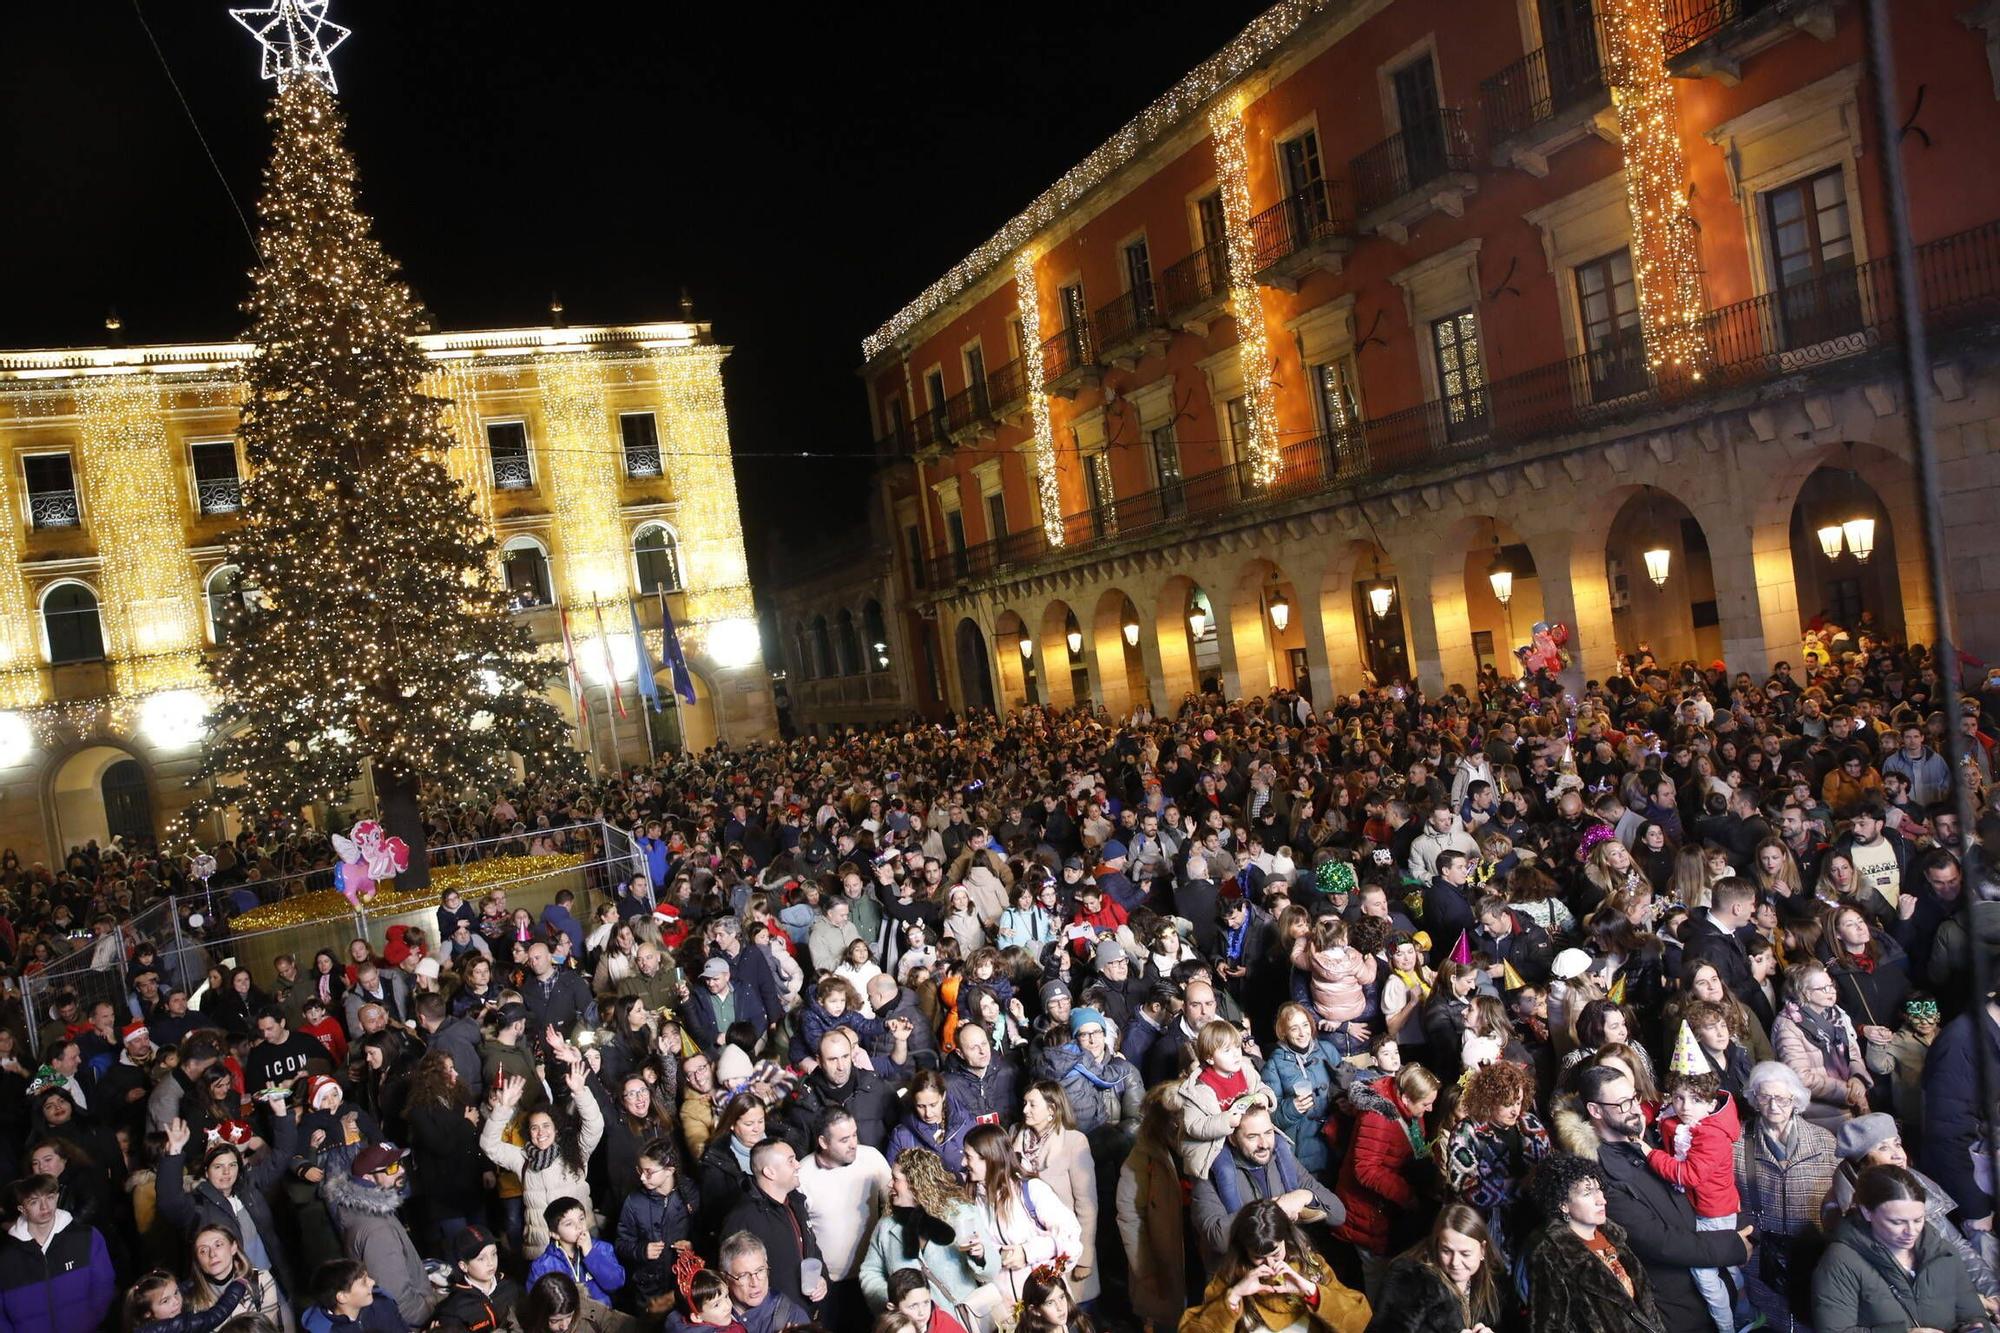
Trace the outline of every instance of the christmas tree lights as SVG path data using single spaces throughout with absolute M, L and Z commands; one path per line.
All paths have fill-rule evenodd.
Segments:
M 180 474 L 167 432 L 160 385 L 144 373 L 88 376 L 78 380 L 75 391 L 83 445 L 79 453 L 85 494 L 105 500 L 91 508 L 90 519 L 100 557 L 100 607 L 114 689 L 124 695 L 185 688 L 203 683 L 200 655 L 204 638 L 197 590 L 201 584 L 188 554 L 176 481 Z
M 1703 329 L 1706 314 L 1694 225 L 1686 200 L 1687 169 L 1678 128 L 1677 94 L 1664 62 L 1664 17 L 1659 0 L 1602 0 L 1599 9 L 1605 45 L 1605 70 L 1618 121 L 1631 226 L 1634 278 L 1649 368 L 1698 380 L 1708 359 Z
M 454 444 L 441 401 L 423 391 L 430 367 L 412 338 L 428 321 L 355 203 L 353 167 L 334 100 L 322 81 L 301 73 L 281 78 L 270 112 L 275 141 L 259 206 L 261 264 L 252 274 L 249 339 L 259 350 L 246 362 L 240 437 L 249 468 L 241 520 L 228 553 L 243 586 L 262 589 L 264 605 L 237 610 L 210 670 L 223 702 L 214 717 L 200 775 L 216 784 L 209 804 L 284 810 L 345 799 L 369 758 L 385 821 L 414 847 L 413 870 L 424 865 L 416 796 L 420 779 L 455 787 L 504 780 L 514 771 L 508 750 L 523 756 L 532 772 L 575 775 L 582 768 L 560 716 L 541 693 L 548 672 L 523 626 L 509 616 L 490 562 L 491 538 L 445 465 Z
M 1261 488 L 1276 478 L 1280 456 L 1275 405 L 1271 381 L 1271 365 L 1261 291 L 1257 278 L 1246 148 L 1246 134 L 1240 102 L 1234 99 L 1213 108 L 1209 118 L 1224 217 L 1230 294 L 1245 401 L 1248 440 L 1245 460 L 1253 484 Z
M 1043 346 L 1035 254 L 1025 249 L 1015 256 L 1014 270 L 1023 347 L 1022 355 L 1033 429 L 1035 473 L 1040 516 L 1047 544 L 1053 548 L 1066 544 L 1050 407 L 1044 386 Z

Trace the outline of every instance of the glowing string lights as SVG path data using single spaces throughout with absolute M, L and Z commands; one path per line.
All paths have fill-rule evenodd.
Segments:
M 1605 70 L 1618 120 L 1631 225 L 1634 278 L 1649 368 L 1700 380 L 1708 354 L 1702 328 L 1706 317 L 1694 225 L 1686 200 L 1687 169 L 1678 130 L 1677 94 L 1664 63 L 1664 17 L 1659 0 L 1604 0 L 1600 7 L 1605 43 Z
M 11 516 L 20 512 L 12 481 L 13 469 L 0 469 L 0 706 L 13 707 L 39 702 L 44 696 L 43 678 L 36 646 L 36 629 L 24 580 L 21 573 L 18 526 Z
M 1209 119 L 1224 215 L 1231 306 L 1235 323 L 1247 421 L 1246 461 L 1253 483 L 1261 488 L 1276 478 L 1280 458 L 1278 427 L 1271 382 L 1271 364 L 1252 231 L 1245 128 L 1240 105 L 1233 101 L 1213 107 Z
M 488 457 L 475 406 L 478 392 L 478 377 L 462 362 L 449 362 L 435 366 L 425 377 L 424 392 L 444 402 L 439 418 L 451 439 L 451 446 L 441 461 L 453 478 L 468 489 L 474 512 L 488 531 L 493 531 L 495 514 Z M 501 579 L 500 550 L 496 542 L 489 559 L 490 572 L 496 583 Z
M 611 419 L 606 405 L 602 367 L 588 355 L 563 353 L 540 357 L 535 364 L 548 445 L 543 455 L 556 519 L 555 534 L 563 599 L 574 613 L 598 606 L 622 606 L 628 587 L 623 522 L 617 475 L 604 461 L 611 446 Z M 579 631 L 594 623 L 586 614 L 575 622 Z
M 1026 379 L 1033 426 L 1034 466 L 1040 516 L 1046 541 L 1052 548 L 1064 545 L 1065 532 L 1051 416 L 1044 381 L 1039 295 L 1034 253 L 1024 249 L 1013 259 Z
M 80 451 L 85 494 L 103 498 L 89 516 L 101 560 L 101 607 L 116 689 L 124 694 L 202 685 L 202 621 L 196 590 L 200 584 L 188 552 L 176 480 L 181 474 L 172 452 L 158 383 L 147 375 L 90 376 L 77 381 L 76 396 L 84 447 Z
M 667 444 L 663 457 L 679 507 L 677 513 L 683 575 L 685 624 L 680 627 L 683 648 L 729 658 L 728 665 L 742 665 L 756 655 L 743 652 L 744 627 L 756 624 L 731 453 L 721 371 L 724 350 L 711 344 L 657 351 L 650 360 L 660 388 Z

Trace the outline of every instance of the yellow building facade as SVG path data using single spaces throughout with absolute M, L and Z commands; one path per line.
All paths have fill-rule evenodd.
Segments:
M 84 841 L 157 833 L 188 801 L 211 703 L 203 657 L 215 649 L 230 594 L 227 550 L 247 471 L 235 434 L 247 343 L 0 351 L 0 848 L 52 863 Z M 446 400 L 454 444 L 446 462 L 495 540 L 496 574 L 550 662 L 545 688 L 598 768 L 637 763 L 650 751 L 770 738 L 776 729 L 743 545 L 720 371 L 726 354 L 703 323 L 679 321 L 621 326 L 535 328 L 424 335 L 417 341 L 434 367 L 428 388 Z M 659 666 L 661 591 L 679 627 L 698 701 L 676 704 L 665 672 L 658 672 L 664 712 L 648 715 L 640 700 L 632 615 L 636 607 L 650 662 Z M 561 646 L 566 612 L 582 684 L 582 719 Z

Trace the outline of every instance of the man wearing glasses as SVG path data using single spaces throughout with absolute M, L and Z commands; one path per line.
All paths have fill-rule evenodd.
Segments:
M 810 1317 L 804 1308 L 784 1294 L 773 1290 L 769 1257 L 763 1242 L 750 1232 L 738 1231 L 725 1238 L 720 1251 L 720 1268 L 729 1291 L 735 1316 L 748 1333 L 777 1333 L 793 1325 L 807 1323 Z
M 361 1263 L 379 1288 L 393 1299 L 404 1321 L 412 1327 L 423 1327 L 435 1302 L 422 1258 L 397 1213 L 408 1194 L 408 1180 L 404 1163 L 409 1151 L 387 1143 L 368 1144 L 355 1155 L 348 1173 L 329 1173 L 322 1187 L 347 1257 Z
M 1748 1261 L 1749 1226 L 1736 1231 L 1698 1232 L 1694 1211 L 1686 1196 L 1653 1172 L 1646 1162 L 1646 1126 L 1631 1076 L 1614 1066 L 1596 1065 L 1583 1072 L 1578 1089 L 1590 1123 L 1600 1142 L 1598 1161 L 1603 1174 L 1609 1219 L 1626 1230 L 1630 1247 L 1644 1265 L 1668 1328 L 1692 1329 L 1710 1326 L 1707 1309 L 1691 1275 L 1694 1269 L 1735 1267 Z

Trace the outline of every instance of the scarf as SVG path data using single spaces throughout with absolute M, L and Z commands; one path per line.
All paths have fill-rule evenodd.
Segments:
M 918 1260 L 925 1245 L 948 1246 L 955 1243 L 957 1236 L 953 1228 L 917 1206 L 898 1206 L 891 1209 L 891 1215 L 899 1227 L 902 1238 L 902 1257 L 907 1260 Z
M 1250 923 L 1250 912 L 1246 909 L 1242 923 L 1228 934 L 1225 950 L 1225 957 L 1232 961 L 1241 960 L 1248 927 Z
M 1393 975 L 1402 980 L 1412 993 L 1418 998 L 1420 1005 L 1428 1000 L 1431 988 L 1425 984 L 1420 970 L 1413 971 L 1393 970 Z
M 1116 1091 L 1122 1086 L 1118 1079 L 1106 1077 L 1095 1072 L 1088 1066 L 1088 1057 L 1083 1054 L 1078 1043 L 1072 1042 L 1065 1048 L 1077 1052 L 1079 1058 L 1071 1067 L 1071 1071 L 1079 1074 L 1098 1089 L 1105 1091 Z
M 1043 1171 L 1042 1154 L 1054 1135 L 1040 1135 L 1024 1127 L 1015 1141 L 1015 1146 L 1024 1174 L 1038 1177 Z
M 525 1170 L 538 1172 L 548 1169 L 556 1160 L 559 1150 L 558 1145 L 552 1144 L 547 1148 L 537 1148 L 530 1144 L 523 1148 Z
M 1829 1073 L 1842 1085 L 1851 1077 L 1848 1042 L 1844 1028 L 1829 1014 L 1816 1014 L 1809 1007 L 1797 1002 L 1787 1003 L 1785 1012 L 1798 1026 L 1811 1043 L 1821 1052 Z

